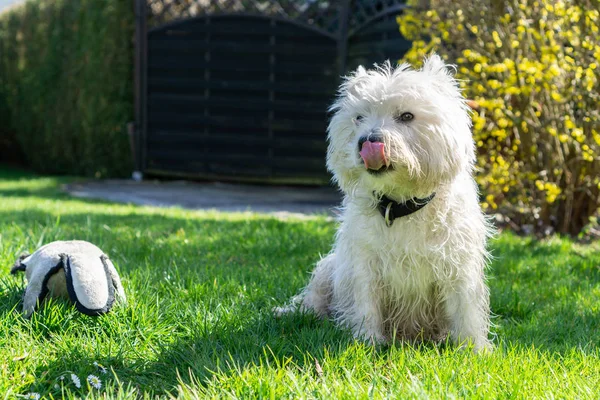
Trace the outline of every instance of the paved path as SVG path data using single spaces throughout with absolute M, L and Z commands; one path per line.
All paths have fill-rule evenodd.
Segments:
M 215 209 L 223 211 L 250 211 L 270 213 L 315 214 L 334 214 L 334 208 L 341 203 L 341 195 L 335 189 L 328 187 L 307 187 L 267 186 L 221 183 L 198 183 L 183 181 L 170 181 L 166 182 L 150 181 L 137 182 L 126 180 L 105 180 L 71 184 L 66 186 L 66 191 L 76 197 L 101 199 L 117 202 L 166 207 L 173 206 L 178 206 L 189 209 Z

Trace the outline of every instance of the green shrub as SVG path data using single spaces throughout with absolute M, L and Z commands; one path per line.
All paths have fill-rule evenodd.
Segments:
M 477 101 L 479 106 L 473 117 L 475 138 L 479 151 L 478 165 L 482 171 L 477 177 L 485 198 L 483 207 L 502 212 L 516 224 L 545 232 L 553 231 L 577 235 L 598 210 L 600 188 L 600 86 L 598 76 L 600 57 L 599 31 L 600 23 L 599 0 L 493 0 L 474 3 L 470 0 L 431 0 L 425 10 L 422 3 L 398 18 L 402 33 L 415 41 L 406 59 L 413 62 L 433 50 L 440 52 L 449 62 L 457 65 L 457 75 L 466 96 Z
M 133 168 L 125 125 L 133 118 L 133 38 L 134 22 L 133 7 L 130 1 L 116 0 L 33 0 L 0 15 L 0 125 L 0 136 L 6 137 L 11 130 L 24 151 L 26 162 L 37 171 L 45 173 L 76 174 L 91 176 L 124 175 Z

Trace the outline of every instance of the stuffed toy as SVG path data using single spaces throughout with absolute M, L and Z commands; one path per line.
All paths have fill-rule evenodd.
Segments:
M 77 310 L 85 314 L 95 316 L 103 314 L 109 311 L 117 300 L 125 303 L 126 297 L 118 273 L 109 258 L 97 246 L 85 241 L 56 241 L 43 246 L 32 254 L 24 254 L 15 263 L 10 274 L 15 274 L 19 271 L 24 271 L 28 283 L 23 298 L 23 312 L 25 317 L 29 317 L 47 296 L 68 298 L 75 303 Z

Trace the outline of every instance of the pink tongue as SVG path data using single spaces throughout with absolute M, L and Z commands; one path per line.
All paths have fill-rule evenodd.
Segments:
M 362 146 L 362 148 L 359 153 L 362 158 L 367 169 L 378 170 L 384 166 L 389 166 L 389 162 L 385 155 L 385 147 L 384 143 L 379 142 L 375 142 L 365 141 Z

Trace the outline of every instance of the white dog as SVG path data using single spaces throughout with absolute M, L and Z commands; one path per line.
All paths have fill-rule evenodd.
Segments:
M 340 323 L 351 328 L 356 337 L 380 342 L 395 338 L 439 340 L 449 335 L 459 345 L 471 343 L 476 350 L 492 347 L 489 341 L 489 295 L 484 276 L 484 269 L 487 261 L 486 242 L 491 230 L 479 206 L 477 188 L 472 176 L 475 158 L 468 107 L 450 71 L 438 55 L 426 59 L 422 70 L 413 70 L 407 64 L 394 68 L 388 63 L 368 71 L 361 67 L 346 79 L 331 110 L 335 113 L 328 127 L 329 141 L 327 164 L 345 195 L 340 227 L 331 253 L 319 262 L 307 287 L 286 307 L 275 309 L 278 314 L 297 310 L 310 310 L 321 316 L 332 316 Z

